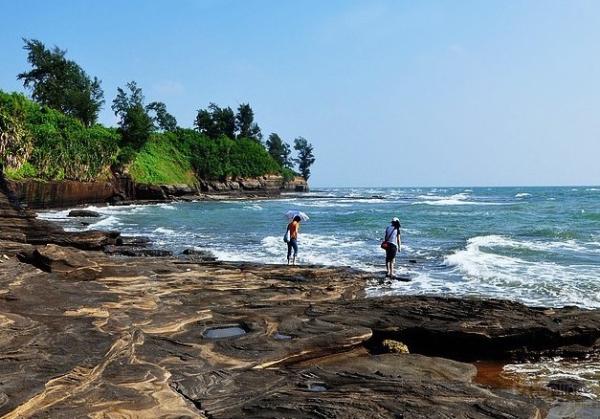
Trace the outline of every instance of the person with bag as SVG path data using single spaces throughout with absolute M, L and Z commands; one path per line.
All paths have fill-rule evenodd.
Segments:
M 300 216 L 296 215 L 290 223 L 288 224 L 286 232 L 284 236 L 284 240 L 287 244 L 287 257 L 288 265 L 293 264 L 291 265 L 296 265 L 296 259 L 298 251 L 297 239 L 301 220 Z M 293 251 L 293 257 L 292 254 L 292 249 Z
M 400 220 L 396 217 L 392 218 L 391 225 L 386 228 L 384 241 L 382 243 L 380 247 L 386 251 L 386 278 L 394 278 L 394 269 L 395 259 L 401 243 L 400 234 Z

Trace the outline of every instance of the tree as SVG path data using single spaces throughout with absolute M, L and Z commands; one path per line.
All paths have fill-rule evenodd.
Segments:
M 128 94 L 124 89 L 119 87 L 117 95 L 113 101 L 111 108 L 114 112 L 116 116 L 120 118 L 119 125 L 119 131 L 122 135 L 124 144 L 135 149 L 140 149 L 145 143 L 155 128 L 153 122 L 144 105 L 144 97 L 141 88 L 138 87 L 135 81 L 127 83 Z
M 312 144 L 308 143 L 307 140 L 302 137 L 299 137 L 294 140 L 294 148 L 298 153 L 298 157 L 294 160 L 298 165 L 299 170 L 304 179 L 308 180 L 311 174 L 310 170 L 310 166 L 315 162 L 315 158 L 313 152 L 313 148 Z
M 146 106 L 146 109 L 148 112 L 153 111 L 155 115 L 153 119 L 158 129 L 163 131 L 172 132 L 177 129 L 177 121 L 174 116 L 167 112 L 166 105 L 162 102 L 153 102 Z
M 220 132 L 224 135 L 231 139 L 235 139 L 235 135 L 236 123 L 235 115 L 233 111 L 230 107 L 220 109 L 216 115 L 219 127 Z
M 254 113 L 252 109 L 248 103 L 242 104 L 238 107 L 238 111 L 236 117 L 236 127 L 238 134 L 238 138 L 246 138 L 253 139 L 259 141 L 262 139 L 262 135 L 261 131 L 259 127 L 254 121 Z
M 52 50 L 46 48 L 44 44 L 38 40 L 24 39 L 24 49 L 28 51 L 28 61 L 32 67 L 30 71 L 19 74 L 17 78 L 23 81 L 24 87 L 31 89 L 33 99 L 41 104 L 61 111 L 66 114 L 77 118 L 89 127 L 97 121 L 98 114 L 104 102 L 100 81 L 95 76 L 92 80 L 79 65 L 73 61 L 65 58 L 66 50 L 62 50 L 55 46 Z
M 197 114 L 196 119 L 194 124 L 199 132 L 213 139 L 218 138 L 222 136 L 226 136 L 231 139 L 235 139 L 236 119 L 233 111 L 230 107 L 220 108 L 216 103 L 210 103 L 207 109 L 200 109 Z
M 289 144 L 283 142 L 279 135 L 275 133 L 271 133 L 266 141 L 266 145 L 269 153 L 280 166 L 290 168 L 292 167 L 292 163 L 290 159 L 291 151 Z

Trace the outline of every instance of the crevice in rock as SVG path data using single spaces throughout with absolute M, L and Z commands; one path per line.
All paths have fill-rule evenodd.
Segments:
M 209 419 L 213 419 L 213 417 L 206 412 L 203 408 L 200 401 L 195 399 L 191 398 L 182 391 L 179 387 L 178 383 L 173 383 L 169 386 L 177 393 L 187 401 L 193 405 L 205 418 Z
M 545 328 L 531 329 L 527 333 L 497 338 L 491 338 L 482 334 L 456 331 L 440 331 L 417 327 L 396 331 L 373 330 L 373 336 L 363 345 L 373 354 L 380 354 L 388 352 L 383 344 L 383 340 L 390 339 L 401 342 L 407 345 L 410 352 L 428 356 L 442 357 L 464 362 L 471 362 L 481 360 L 530 360 L 550 355 L 573 355 L 572 347 L 578 347 L 591 348 L 600 335 L 600 330 L 597 335 L 562 336 Z

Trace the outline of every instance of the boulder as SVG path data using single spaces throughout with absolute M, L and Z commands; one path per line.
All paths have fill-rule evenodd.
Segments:
M 573 393 L 582 390 L 585 386 L 585 382 L 577 379 L 566 377 L 568 378 L 560 378 L 552 380 L 547 384 L 547 387 L 556 390 L 568 393 Z
M 211 252 L 207 250 L 200 250 L 192 248 L 188 248 L 181 253 L 189 258 L 188 259 L 195 261 L 212 262 L 217 260 L 216 256 Z
M 101 214 L 95 211 L 89 210 L 85 210 L 81 209 L 79 210 L 75 209 L 77 210 L 72 210 L 68 213 L 68 217 L 100 217 Z
M 168 199 L 167 195 L 163 189 L 159 186 L 155 185 L 141 184 L 135 184 L 135 195 L 136 199 L 143 200 L 164 200 Z
M 20 253 L 19 257 L 21 260 L 31 264 L 44 271 L 54 273 L 62 279 L 76 280 L 77 281 L 85 280 L 89 281 L 94 279 L 102 273 L 102 268 L 85 253 L 76 249 L 49 244 L 49 245 L 37 247 L 30 253 Z

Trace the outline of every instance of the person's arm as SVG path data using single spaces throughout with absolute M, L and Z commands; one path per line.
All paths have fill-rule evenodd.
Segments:
M 400 250 L 401 242 L 400 230 L 398 227 L 397 234 L 397 242 L 398 250 Z

